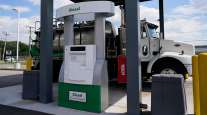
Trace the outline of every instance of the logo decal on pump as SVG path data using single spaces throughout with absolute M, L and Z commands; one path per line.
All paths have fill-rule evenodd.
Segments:
M 80 7 L 75 7 L 77 8 L 69 8 L 69 10 L 67 11 L 72 12 L 79 11 L 80 9 Z
M 83 92 L 69 91 L 69 100 L 73 101 L 84 102 L 85 104 L 86 100 L 86 94 L 87 93 Z

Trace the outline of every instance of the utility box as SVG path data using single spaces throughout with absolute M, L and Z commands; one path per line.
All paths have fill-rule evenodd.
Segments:
M 154 75 L 152 78 L 152 115 L 186 115 L 187 106 L 186 101 L 184 86 L 184 79 L 182 75 L 178 75 L 162 74 L 160 75 Z
M 22 98 L 25 99 L 34 99 L 34 100 L 38 99 L 39 95 L 39 71 L 35 70 L 31 71 L 24 71 L 23 76 L 23 91 Z
M 64 82 L 60 82 L 59 85 L 59 105 L 61 106 L 82 110 L 93 112 L 102 112 L 108 105 L 108 78 L 107 74 L 106 63 L 101 61 L 96 60 L 96 45 L 72 45 L 65 48 L 65 59 L 64 74 Z

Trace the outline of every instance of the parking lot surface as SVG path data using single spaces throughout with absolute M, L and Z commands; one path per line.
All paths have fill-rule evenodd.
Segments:
M 3 84 L 1 88 L 0 89 L 0 104 L 26 109 L 43 112 L 46 113 L 60 115 L 69 115 L 67 114 L 76 115 L 115 115 L 126 114 L 127 110 L 127 102 L 126 87 L 124 86 L 112 85 L 109 90 L 110 92 L 110 99 L 109 101 L 110 105 L 104 112 L 99 114 L 95 113 L 84 112 L 82 111 L 70 109 L 62 107 L 57 106 L 57 93 L 58 85 L 57 83 L 53 85 L 54 102 L 53 103 L 45 104 L 39 103 L 38 101 L 24 100 L 22 98 L 22 76 L 23 71 L 10 71 L 0 70 L 0 84 Z M 188 110 L 188 114 L 192 114 L 193 112 L 193 99 L 192 84 L 192 80 L 190 79 L 185 82 L 185 87 L 187 99 Z M 145 111 L 150 111 L 151 107 L 151 93 L 149 89 L 147 91 L 143 91 L 142 94 L 142 103 L 143 103 L 148 105 L 148 109 Z M 15 83 L 17 84 L 5 85 L 8 84 L 9 80 L 11 83 Z

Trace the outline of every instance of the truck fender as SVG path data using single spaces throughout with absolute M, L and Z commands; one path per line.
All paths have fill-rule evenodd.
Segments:
M 155 63 L 159 60 L 165 58 L 172 58 L 180 62 L 186 67 L 185 65 L 192 65 L 192 55 L 187 55 L 174 52 L 165 52 L 161 54 L 156 56 L 154 59 L 149 62 L 147 69 L 147 73 L 152 73 L 152 68 Z M 191 71 L 187 71 L 190 73 L 191 75 Z M 187 68 L 186 68 L 187 70 L 189 69 Z

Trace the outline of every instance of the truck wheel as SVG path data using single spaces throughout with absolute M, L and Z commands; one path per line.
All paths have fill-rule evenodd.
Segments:
M 153 66 L 152 73 L 155 74 L 181 74 L 185 77 L 186 74 L 188 73 L 185 67 L 181 62 L 174 60 L 169 60 L 167 61 L 157 61 L 159 62 L 155 63 L 155 66 Z
M 160 74 L 177 74 L 177 72 L 171 68 L 166 68 L 162 70 L 161 69 Z

